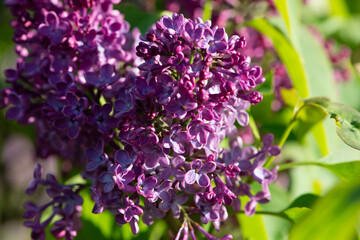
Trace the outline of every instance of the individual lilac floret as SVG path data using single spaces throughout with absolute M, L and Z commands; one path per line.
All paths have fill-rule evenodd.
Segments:
M 165 217 L 166 212 L 156 207 L 156 203 L 154 202 L 150 202 L 149 200 L 145 199 L 144 202 L 144 213 L 142 216 L 142 218 L 143 222 L 147 225 L 152 225 L 154 221 L 154 218 L 161 219 Z
M 181 96 L 181 97 L 177 99 L 174 99 L 168 103 L 165 107 L 166 111 L 174 115 L 178 118 L 181 119 L 185 118 L 185 117 L 188 112 L 193 110 L 197 108 L 197 104 L 195 100 L 190 98 L 190 96 L 182 95 Z
M 24 101 L 25 99 L 21 96 L 20 96 L 15 93 L 11 92 L 7 97 L 10 104 L 15 105 L 7 110 L 6 115 L 7 119 L 12 120 L 17 120 L 21 122 L 23 121 L 24 117 L 26 117 L 25 108 L 26 101 Z
M 185 176 L 185 171 L 184 167 L 185 159 L 183 156 L 179 155 L 177 156 L 175 156 L 171 161 L 169 167 L 165 168 L 163 172 L 160 174 L 160 178 L 164 180 L 169 179 L 170 179 L 171 176 L 173 176 L 179 181 L 183 181 Z
M 154 187 L 155 187 L 157 183 L 157 179 L 156 178 L 152 176 L 145 178 L 145 175 L 143 174 L 138 177 L 138 185 L 136 186 L 137 192 L 147 198 L 152 198 L 154 195 Z
M 104 165 L 108 161 L 108 157 L 106 153 L 104 153 L 104 142 L 102 138 L 100 138 L 97 142 L 96 146 L 94 147 L 90 147 L 85 150 L 86 157 L 90 160 L 86 167 L 86 170 L 89 171 L 93 171 L 101 165 Z
M 78 137 L 80 130 L 81 127 L 83 122 L 82 119 L 76 120 L 74 118 L 68 117 L 59 117 L 59 118 L 55 120 L 53 124 L 55 128 L 59 129 L 60 130 L 67 130 L 67 135 L 70 139 L 74 139 Z
M 38 186 L 41 182 L 41 180 L 43 169 L 40 164 L 36 164 L 33 175 L 34 179 L 29 185 L 26 190 L 26 194 L 30 194 L 29 195 L 34 193 Z
M 172 189 L 168 190 L 170 191 L 164 192 L 163 192 L 161 196 L 162 202 L 160 202 L 159 207 L 161 209 L 166 211 L 167 210 L 171 209 L 173 214 L 174 218 L 179 218 L 180 216 L 180 210 L 179 205 L 180 205 L 184 204 L 187 200 L 189 195 L 185 194 L 176 195 L 176 191 Z
M 56 13 L 54 11 L 46 12 L 45 10 L 45 24 L 40 24 L 39 27 L 38 31 L 43 35 L 49 38 L 51 42 L 52 45 L 57 45 L 61 43 L 67 35 L 69 35 L 71 31 L 71 26 L 68 22 L 60 20 Z
M 128 169 L 131 169 L 133 165 L 134 161 L 134 157 L 130 157 L 129 153 L 127 151 L 123 150 L 118 150 L 115 154 L 115 161 L 120 164 L 122 172 Z
M 197 182 L 200 187 L 204 188 L 209 186 L 210 184 L 210 179 L 207 174 L 212 172 L 216 169 L 216 165 L 215 162 L 206 162 L 204 165 L 201 160 L 198 159 L 191 162 L 191 170 L 188 171 L 185 176 L 185 182 L 188 184 L 192 184 L 196 182 Z
M 121 226 L 126 223 L 130 223 L 131 229 L 133 234 L 137 234 L 139 231 L 139 224 L 138 226 L 139 217 L 143 212 L 143 210 L 131 200 L 127 198 L 123 201 L 125 201 L 125 207 L 118 209 L 119 214 L 117 216 L 116 214 L 116 219 L 117 223 Z
M 184 148 L 183 143 L 188 142 L 190 142 L 190 136 L 187 131 L 183 131 L 181 125 L 175 124 L 174 126 L 173 124 L 170 130 L 170 135 L 165 136 L 163 141 L 164 147 L 164 148 L 168 148 L 172 147 L 175 153 L 180 154 L 186 153 Z
M 98 129 L 101 133 L 109 133 L 116 125 L 116 121 L 113 117 L 109 115 L 111 113 L 112 109 L 112 104 L 107 102 L 104 106 L 100 107 L 99 105 L 95 104 L 92 108 L 92 113 L 88 116 L 87 120 L 90 124 L 97 125 Z
M 88 84 L 89 84 L 97 88 L 101 88 L 113 83 L 118 80 L 119 80 L 120 76 L 119 74 L 115 73 L 114 68 L 115 67 L 109 64 L 104 64 L 100 69 L 100 79 L 97 73 L 92 72 L 88 72 L 85 74 L 85 78 Z
M 63 107 L 62 112 L 63 113 L 67 116 L 72 118 L 75 120 L 79 119 L 84 115 L 84 111 L 89 107 L 89 103 L 87 98 L 84 97 L 79 100 L 77 98 L 73 93 L 69 92 L 66 96 L 67 104 Z
M 227 47 L 227 43 L 228 37 L 226 33 L 224 28 L 216 28 L 215 31 L 208 28 L 206 28 L 203 33 L 204 39 L 199 41 L 198 44 L 200 48 L 206 49 L 208 53 L 213 54 L 217 52 L 221 53 L 225 51 Z
M 181 14 L 177 15 L 174 15 L 173 18 L 171 18 L 167 16 L 163 16 L 159 22 L 157 27 L 166 29 L 165 30 L 165 34 L 172 35 L 181 33 L 183 29 L 182 30 L 182 26 L 184 22 L 184 16 Z
M 125 117 L 130 111 L 134 109 L 135 101 L 134 97 L 132 94 L 128 93 L 123 93 L 123 94 L 119 96 L 119 98 L 115 101 L 114 106 L 115 110 L 117 111 L 115 115 L 115 117 Z
M 118 166 L 115 171 L 115 178 L 114 180 L 117 185 L 119 189 L 119 190 L 123 191 L 127 193 L 132 193 L 136 192 L 136 187 L 131 185 L 129 185 L 135 178 L 135 174 L 132 170 L 128 171 L 121 171 L 121 167 L 119 166 Z

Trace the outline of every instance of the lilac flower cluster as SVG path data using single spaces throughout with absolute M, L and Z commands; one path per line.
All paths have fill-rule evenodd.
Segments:
M 200 218 L 203 225 L 212 222 L 217 230 L 228 215 L 226 206 L 231 205 L 236 212 L 241 210 L 240 196 L 248 196 L 250 200 L 243 207 L 245 214 L 254 215 L 257 203 L 264 203 L 270 200 L 268 185 L 276 179 L 276 168 L 271 171 L 263 167 L 265 157 L 279 155 L 280 149 L 272 144 L 272 135 L 264 135 L 262 149 L 243 145 L 235 123 L 243 127 L 248 125 L 249 119 L 246 109 L 262 101 L 262 95 L 254 89 L 264 81 L 261 67 L 251 64 L 251 58 L 242 54 L 246 45 L 245 39 L 236 35 L 228 37 L 225 30 L 199 18 L 193 21 L 175 13 L 172 18 L 164 16 L 143 36 L 137 41 L 136 30 L 130 32 L 129 25 L 118 11 L 111 7 L 115 0 L 87 1 L 68 1 L 63 4 L 39 1 L 32 2 L 11 0 L 6 2 L 16 19 L 13 23 L 15 30 L 14 40 L 19 57 L 16 69 L 6 70 L 7 81 L 12 86 L 2 91 L 1 102 L 3 107 L 8 105 L 7 118 L 24 124 L 33 123 L 38 131 L 39 156 L 54 154 L 71 161 L 84 169 L 82 176 L 92 182 L 91 191 L 95 204 L 92 212 L 97 214 L 107 210 L 114 214 L 116 221 L 120 226 L 129 223 L 134 234 L 138 233 L 140 216 L 145 224 L 149 225 L 171 212 L 174 218 L 183 221 L 175 239 L 188 239 L 188 235 L 195 239 L 194 227 L 208 239 L 217 239 L 202 228 L 194 219 Z M 41 167 L 37 166 L 28 193 L 32 193 L 39 184 L 46 186 L 52 201 L 40 207 L 27 203 L 25 218 L 36 218 L 25 225 L 32 228 L 32 238 L 44 239 L 44 229 L 57 214 L 61 216 L 51 231 L 55 237 L 73 239 L 79 226 L 77 222 L 82 200 L 78 194 L 82 185 L 60 185 L 51 174 L 44 181 L 41 177 Z M 49 219 L 39 222 L 44 209 L 53 205 L 53 213 Z M 249 182 L 257 181 L 263 189 L 254 195 Z M 219 146 L 224 139 L 231 139 L 229 149 Z M 228 235 L 221 239 L 232 238 Z
M 259 151 L 251 147 L 251 153 L 238 142 L 229 150 L 220 148 L 219 144 L 226 137 L 236 136 L 238 132 L 234 124 L 236 120 L 241 126 L 246 126 L 249 120 L 246 111 L 250 105 L 259 103 L 262 98 L 261 94 L 253 89 L 264 80 L 259 66 L 250 66 L 250 59 L 238 52 L 245 47 L 245 39 L 237 36 L 228 37 L 223 28 L 212 27 L 210 21 L 204 22 L 200 19 L 192 20 L 186 19 L 181 15 L 174 14 L 171 18 L 164 16 L 145 34 L 136 49 L 136 54 L 145 60 L 139 67 L 141 74 L 133 79 L 133 87 L 125 83 L 123 88 L 119 90 L 121 94 L 114 104 L 114 116 L 117 120 L 117 134 L 121 144 L 115 153 L 104 152 L 104 142 L 100 139 L 97 145 L 86 150 L 86 155 L 90 161 L 87 166 L 89 178 L 94 179 L 92 190 L 96 203 L 93 212 L 98 214 L 107 208 L 114 214 L 119 225 L 130 223 L 134 235 L 139 231 L 138 223 L 141 214 L 144 224 L 151 225 L 155 218 L 163 218 L 170 209 L 174 218 L 182 218 L 183 224 L 177 235 L 177 239 L 186 239 L 195 226 L 201 232 L 201 227 L 192 220 L 194 215 L 199 215 L 203 223 L 213 222 L 215 228 L 219 229 L 220 222 L 225 221 L 228 215 L 225 205 L 234 204 L 236 211 L 241 209 L 238 196 L 245 195 L 251 197 L 244 209 L 246 214 L 251 215 L 255 213 L 256 204 L 267 202 L 270 196 L 267 185 L 276 178 L 276 170 L 270 171 L 262 167 L 266 155 L 277 155 L 280 151 L 278 147 L 271 145 L 272 140 L 271 135 L 265 136 L 263 149 Z M 252 179 L 262 184 L 262 191 L 253 196 L 245 179 Z M 141 205 L 142 196 L 145 200 Z
M 131 74 L 136 59 L 135 50 L 135 41 L 139 34 L 136 30 L 130 32 L 130 27 L 118 10 L 113 10 L 111 1 L 69 1 L 63 4 L 50 1 L 27 1 L 7 0 L 6 4 L 17 19 L 13 20 L 15 49 L 19 57 L 16 68 L 5 70 L 6 80 L 11 86 L 1 92 L 2 106 L 12 105 L 7 112 L 7 118 L 25 124 L 33 123 L 38 133 L 37 138 L 39 155 L 45 158 L 52 153 L 67 159 L 77 159 L 83 156 L 81 148 L 92 143 L 99 133 L 110 139 L 114 124 L 107 115 L 108 107 L 101 107 L 100 99 L 102 95 L 107 102 L 113 97 L 117 97 L 112 89 L 121 84 L 127 76 Z M 83 158 L 77 162 L 86 162 Z M 101 116 L 104 120 L 100 121 Z

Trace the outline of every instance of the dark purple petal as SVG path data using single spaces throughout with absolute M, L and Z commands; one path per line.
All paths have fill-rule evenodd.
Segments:
M 215 31 L 214 36 L 214 40 L 217 41 L 221 41 L 225 36 L 226 35 L 225 30 L 224 28 L 219 28 Z
M 109 64 L 106 64 L 102 66 L 100 70 L 100 74 L 103 78 L 107 79 L 111 79 L 112 75 L 114 72 L 114 68 L 113 66 Z
M 99 168 L 100 163 L 96 161 L 91 161 L 87 164 L 86 169 L 88 171 L 94 171 L 98 166 Z
M 180 204 L 184 204 L 188 199 L 188 195 L 186 194 L 181 194 L 177 196 L 176 199 L 176 203 L 182 205 Z
M 146 178 L 143 184 L 144 188 L 151 189 L 153 189 L 155 186 L 157 182 L 157 179 L 153 176 L 149 176 L 151 177 Z
M 159 203 L 159 208 L 166 211 L 170 209 L 171 207 L 171 203 L 163 201 Z
M 59 24 L 59 19 L 57 15 L 54 11 L 49 11 L 51 12 L 48 12 L 45 18 L 46 23 L 50 26 L 56 28 Z
M 122 170 L 126 170 L 131 164 L 133 164 L 134 159 L 130 158 L 130 157 L 128 152 L 124 150 L 118 150 L 115 154 L 115 161 L 119 163 L 121 166 Z
M 271 134 L 268 134 L 264 136 L 262 140 L 263 142 L 263 148 L 268 148 L 272 145 L 274 138 L 275 137 Z
M 209 173 L 213 172 L 216 168 L 216 163 L 214 162 L 207 162 L 201 167 L 200 171 L 205 173 Z
M 247 216 L 251 216 L 255 214 L 257 204 L 255 200 L 251 200 L 247 203 L 246 204 L 244 208 L 244 211 Z
M 167 28 L 171 28 L 173 24 L 172 25 L 172 20 L 167 16 L 163 16 L 161 20 L 162 20 L 163 25 Z
M 198 182 L 199 186 L 204 188 L 209 186 L 210 184 L 210 180 L 208 176 L 206 176 L 208 175 L 203 173 L 198 176 L 200 176 L 197 182 Z
M 17 120 L 21 114 L 22 112 L 20 108 L 16 107 L 12 107 L 8 109 L 6 113 L 6 118 L 9 120 Z
M 218 220 L 219 218 L 219 214 L 218 212 L 214 210 L 210 210 L 206 215 L 207 216 L 209 220 L 214 221 Z
M 86 72 L 84 76 L 88 84 L 95 86 L 98 86 L 96 85 L 100 84 L 100 80 L 97 74 L 93 72 Z
M 76 122 L 75 124 L 71 124 L 68 129 L 68 134 L 69 138 L 74 139 L 78 136 L 80 128 L 78 124 Z

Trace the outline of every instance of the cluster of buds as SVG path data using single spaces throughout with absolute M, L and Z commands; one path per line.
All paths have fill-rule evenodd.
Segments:
M 269 184 L 276 179 L 276 168 L 271 171 L 263 167 L 266 157 L 278 155 L 281 149 L 272 145 L 273 135 L 264 135 L 261 149 L 250 146 L 244 146 L 239 136 L 239 129 L 248 125 L 249 119 L 246 109 L 262 101 L 262 95 L 254 89 L 264 81 L 261 68 L 251 64 L 250 57 L 241 53 L 246 46 L 245 38 L 234 35 L 229 38 L 224 29 L 213 25 L 208 21 L 186 19 L 183 15 L 164 16 L 143 36 L 138 39 L 136 30 L 130 32 L 130 26 L 112 5 L 115 1 L 106 0 L 94 1 L 71 1 L 64 3 L 40 2 L 36 5 L 26 1 L 8 1 L 7 5 L 18 19 L 14 21 L 16 50 L 19 56 L 16 69 L 6 71 L 7 81 L 11 86 L 0 93 L 2 106 L 10 105 L 6 117 L 24 124 L 33 123 L 38 131 L 38 154 L 43 157 L 55 154 L 83 168 L 82 177 L 92 182 L 91 195 L 95 203 L 93 213 L 98 214 L 106 210 L 111 212 L 120 226 L 129 223 L 134 234 L 138 233 L 140 216 L 145 224 L 152 225 L 155 218 L 162 218 L 171 212 L 173 217 L 183 222 L 176 238 L 187 239 L 189 234 L 195 240 L 195 229 L 209 239 L 217 239 L 202 228 L 194 219 L 200 219 L 203 224 L 212 222 L 216 230 L 228 218 L 227 205 L 237 211 L 243 210 L 249 216 L 254 215 L 257 203 L 264 203 L 270 200 Z M 76 234 L 78 217 L 83 199 L 78 194 L 84 185 L 60 185 L 51 174 L 44 181 L 41 177 L 41 167 L 37 166 L 34 173 L 35 180 L 29 186 L 28 193 L 32 193 L 39 184 L 47 187 L 53 200 L 43 206 L 27 204 L 26 218 L 35 220 L 26 223 L 33 231 L 32 238 L 44 239 L 43 231 L 56 214 L 62 216 L 51 231 L 55 237 L 65 237 L 71 240 Z M 53 205 L 53 215 L 45 221 L 40 221 L 43 210 Z M 255 181 L 261 185 L 261 191 L 254 193 L 249 184 Z M 250 200 L 245 204 L 240 202 L 239 196 L 248 196 Z M 225 140 L 229 141 L 228 148 L 222 148 L 220 143 Z M 232 238 L 229 234 L 222 239 Z

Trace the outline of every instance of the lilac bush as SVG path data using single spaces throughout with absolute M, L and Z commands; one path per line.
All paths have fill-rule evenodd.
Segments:
M 148 225 L 170 213 L 182 223 L 175 239 L 187 239 L 189 234 L 195 240 L 194 228 L 209 239 L 217 239 L 205 231 L 197 219 L 203 224 L 211 222 L 218 231 L 221 223 L 227 220 L 230 206 L 235 212 L 243 210 L 248 217 L 254 214 L 258 203 L 267 203 L 270 199 L 269 184 L 277 178 L 277 168 L 270 170 L 264 168 L 265 158 L 280 154 L 280 148 L 273 145 L 273 138 L 271 134 L 263 136 L 261 148 L 244 145 L 239 133 L 240 129 L 249 124 L 248 108 L 261 102 L 262 96 L 255 88 L 265 80 L 260 66 L 252 65 L 250 56 L 246 52 L 247 39 L 236 35 L 228 36 L 224 28 L 198 18 L 192 20 L 175 13 L 170 17 L 164 16 L 143 35 L 139 36 L 139 30 L 131 30 L 120 11 L 112 9 L 117 0 L 51 2 L 10 0 L 5 3 L 16 18 L 12 23 L 18 57 L 16 69 L 7 69 L 6 75 L 9 88 L 2 90 L 1 98 L 2 107 L 8 106 L 7 117 L 22 124 L 33 124 L 37 130 L 37 146 L 41 157 L 55 155 L 67 160 L 83 170 L 82 177 L 89 182 L 92 198 L 95 202 L 93 213 L 98 214 L 106 210 L 111 212 L 119 226 L 129 223 L 134 234 L 138 234 L 140 218 Z M 44 229 L 54 221 L 51 233 L 58 238 L 73 239 L 80 227 L 79 218 L 82 202 L 79 192 L 89 185 L 76 184 L 68 185 L 59 183 L 51 173 L 43 180 L 41 166 L 37 165 L 34 174 L 34 180 L 27 189 L 27 193 L 32 194 L 39 184 L 45 186 L 52 200 L 41 207 L 29 202 L 25 206 L 26 226 L 32 228 L 32 239 L 45 239 Z M 42 220 L 43 211 L 52 206 L 52 214 L 48 219 Z M 251 182 L 256 182 L 262 187 L 256 194 L 251 188 Z M 220 147 L 223 140 L 231 142 L 228 148 Z M 241 202 L 239 196 L 248 196 L 249 202 Z M 231 239 L 230 234 L 221 239 Z

